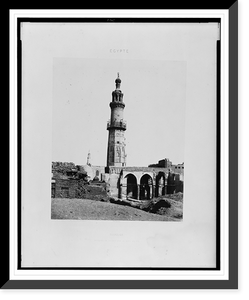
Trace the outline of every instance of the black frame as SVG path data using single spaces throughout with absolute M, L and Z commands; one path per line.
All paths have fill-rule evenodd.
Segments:
M 238 185 L 237 181 L 238 175 L 238 116 L 238 16 L 238 2 L 236 1 L 229 7 L 218 7 L 224 9 L 229 9 L 229 113 L 229 216 L 230 226 L 234 229 L 229 231 L 229 280 L 134 280 L 40 280 L 9 280 L 9 265 L 5 266 L 7 271 L 5 280 L 2 281 L 1 286 L 5 289 L 25 289 L 29 288 L 36 289 L 40 288 L 53 289 L 157 289 L 194 289 L 192 288 L 205 289 L 209 288 L 216 289 L 234 289 L 238 287 Z M 100 269 L 98 268 L 21 268 L 21 202 L 20 198 L 21 192 L 21 97 L 21 52 L 20 29 L 20 22 L 29 21 L 47 22 L 52 20 L 48 18 L 41 19 L 31 18 L 22 19 L 18 20 L 18 79 L 18 175 L 18 244 L 18 269 L 26 270 L 49 269 L 63 270 L 70 269 Z M 217 162 L 217 205 L 216 210 L 217 214 L 216 261 L 216 268 L 150 268 L 150 270 L 220 270 L 220 252 L 220 203 L 219 199 L 220 189 L 219 182 L 220 184 L 220 125 L 219 121 L 220 111 L 220 90 L 219 86 L 220 78 L 220 65 L 218 62 L 217 67 Z M 133 22 L 139 20 L 129 19 L 105 19 L 106 22 Z M 106 270 L 146 270 L 146 268 L 100 268 Z M 82 22 L 82 19 L 64 19 L 56 18 L 56 21 L 71 22 Z M 203 19 L 184 19 L 180 18 L 173 21 L 203 22 Z M 217 56 L 219 59 L 220 49 L 220 42 L 217 42 Z M 164 19 L 153 19 L 153 22 L 168 22 Z M 205 21 L 217 22 L 217 19 L 205 19 Z M 99 19 L 91 19 L 91 22 L 99 22 Z M 210 9 L 217 9 L 213 5 Z
M 220 40 L 217 40 L 216 52 L 217 56 L 217 68 L 216 72 L 217 80 L 217 90 L 216 95 L 217 99 L 216 104 L 217 108 L 216 127 L 216 149 L 218 154 L 216 161 L 216 231 L 216 267 L 212 268 L 176 267 L 161 267 L 163 268 L 155 267 L 103 267 L 99 268 L 95 267 L 21 267 L 21 260 L 22 239 L 21 224 L 22 217 L 21 212 L 21 190 L 22 192 L 21 172 L 22 168 L 21 163 L 22 151 L 21 147 L 22 143 L 22 101 L 21 97 L 22 93 L 22 46 L 20 37 L 21 35 L 21 22 L 35 22 L 40 23 L 53 22 L 76 23 L 102 23 L 106 22 L 119 23 L 169 23 L 173 22 L 178 23 L 212 23 L 212 22 L 221 24 L 220 18 L 172 18 L 168 19 L 162 18 L 153 19 L 141 18 L 120 18 L 116 19 L 94 18 L 80 19 L 82 18 L 18 18 L 18 30 L 17 34 L 18 44 L 17 52 L 18 56 L 18 116 L 18 164 L 18 270 L 172 270 L 170 271 L 179 270 L 177 271 L 184 270 L 199 271 L 210 270 L 208 271 L 220 270 L 220 189 L 219 185 L 220 181 L 220 54 Z

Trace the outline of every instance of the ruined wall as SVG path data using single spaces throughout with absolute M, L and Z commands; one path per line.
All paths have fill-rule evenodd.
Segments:
M 172 165 L 172 163 L 168 158 L 164 158 L 166 159 L 159 160 L 157 164 L 150 164 L 149 167 L 162 168 L 166 168 L 171 169 Z
M 75 198 L 76 196 L 76 190 L 78 186 L 78 180 L 72 179 L 56 179 L 53 181 L 55 181 L 53 185 L 54 185 L 54 191 L 53 193 L 55 198 Z
M 184 163 L 176 165 L 174 165 L 172 167 L 172 171 L 177 174 L 180 174 L 182 182 L 183 180 L 184 182 Z
M 74 179 L 55 179 L 52 185 L 52 197 L 57 198 L 71 198 L 92 199 L 97 199 L 100 197 L 107 197 L 106 184 L 86 184 L 84 180 Z
M 52 162 L 52 177 L 55 178 L 66 179 L 70 178 L 81 179 L 86 179 L 86 173 L 82 167 L 71 162 Z
M 170 173 L 167 179 L 167 194 L 171 194 L 181 192 L 183 193 L 183 185 L 184 185 L 182 180 L 181 179 L 181 175 L 179 174 Z

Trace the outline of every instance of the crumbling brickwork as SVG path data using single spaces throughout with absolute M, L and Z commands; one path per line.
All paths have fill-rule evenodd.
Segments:
M 104 183 L 94 184 L 87 184 L 84 180 L 80 179 L 58 179 L 60 178 L 56 179 L 52 186 L 52 197 L 57 198 L 71 198 L 92 199 L 97 199 L 100 197 L 106 197 L 107 195 L 106 186 Z

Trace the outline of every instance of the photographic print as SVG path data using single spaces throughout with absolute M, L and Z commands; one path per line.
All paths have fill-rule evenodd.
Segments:
M 204 22 L 163 22 L 129 22 L 123 18 L 122 22 L 80 22 L 23 22 L 21 28 L 22 52 L 22 107 L 23 111 L 22 160 L 25 167 L 22 172 L 22 222 L 21 267 L 28 268 L 32 267 L 116 268 L 219 268 L 217 257 L 217 163 L 216 159 L 217 141 L 217 77 L 220 34 L 220 23 L 215 19 Z
M 162 221 L 181 221 L 183 216 L 184 158 L 184 134 L 186 79 L 186 62 L 168 61 L 107 59 L 54 58 L 53 93 L 53 155 L 51 184 L 52 204 L 51 219 L 125 220 Z M 129 49 L 109 49 L 113 55 L 128 55 Z

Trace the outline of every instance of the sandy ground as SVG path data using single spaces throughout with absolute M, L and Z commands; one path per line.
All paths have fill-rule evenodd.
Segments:
M 92 200 L 84 199 L 53 198 L 52 200 L 51 219 L 67 219 L 90 220 L 130 220 L 153 221 L 180 221 L 177 219 L 172 216 L 154 214 L 143 211 L 132 207 L 126 206 L 110 203 Z

